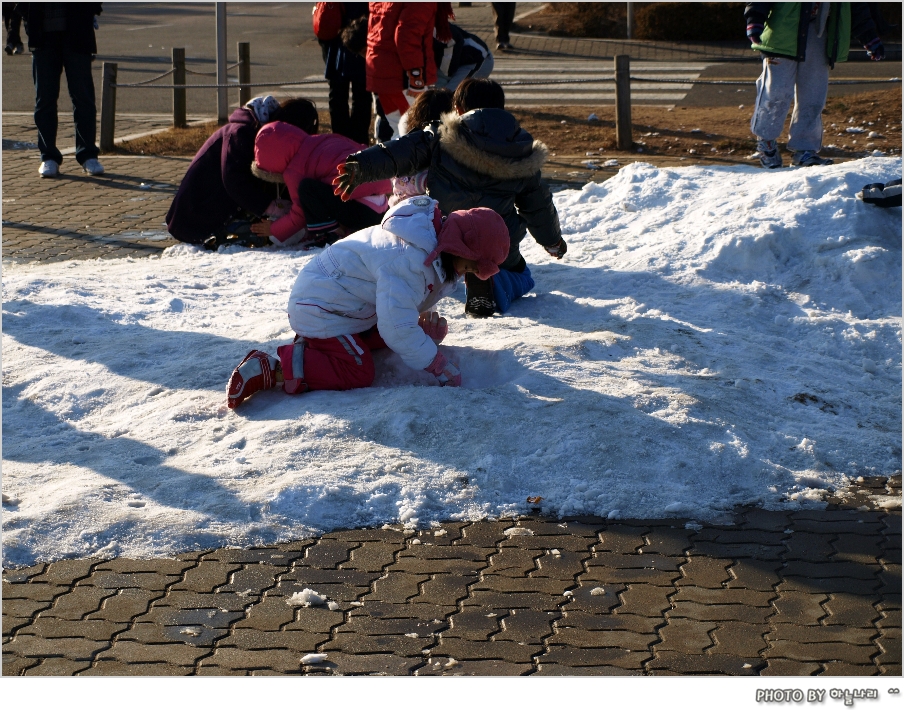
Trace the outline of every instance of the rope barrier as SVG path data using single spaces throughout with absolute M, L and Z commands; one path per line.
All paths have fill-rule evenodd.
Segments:
M 171 75 L 176 71 L 172 69 L 167 72 L 147 80 L 140 82 L 129 84 L 114 84 L 114 86 L 127 87 L 140 87 Z M 166 86 L 152 87 L 150 88 L 172 88 L 171 84 Z
M 203 88 L 207 89 L 228 88 L 259 88 L 279 86 L 289 87 L 316 84 L 326 84 L 326 79 L 318 78 L 292 82 L 240 83 L 216 84 L 194 84 L 174 85 L 178 88 Z M 712 80 L 690 79 L 665 79 L 630 76 L 631 81 L 641 83 L 720 85 L 749 86 L 757 80 Z M 517 80 L 498 83 L 502 86 L 522 87 L 527 86 L 541 86 L 571 84 L 584 84 L 615 83 L 614 78 L 546 80 Z M 173 90 L 173 85 L 147 86 L 152 82 L 171 75 L 176 70 L 171 70 L 159 76 L 142 82 L 125 84 L 117 83 L 111 84 L 118 88 L 136 88 L 141 87 Z M 852 85 L 886 83 L 902 83 L 900 76 L 894 78 L 858 80 L 831 80 L 828 85 Z M 186 69 L 187 74 L 210 75 L 205 73 L 191 71 Z
M 519 86 L 542 85 L 568 84 L 581 83 L 614 83 L 616 79 L 612 78 L 586 79 L 547 80 L 516 80 L 504 82 L 497 82 L 502 86 Z
M 741 85 L 748 86 L 757 80 L 711 80 L 689 79 L 662 79 L 630 76 L 632 82 L 680 84 L 727 85 Z M 893 78 L 864 80 L 835 80 L 829 81 L 829 85 L 873 84 L 871 83 L 901 83 L 902 79 L 898 77 Z
M 202 72 L 193 70 L 186 67 L 185 70 L 187 74 L 190 74 L 202 76 L 216 76 L 218 72 Z M 240 61 L 235 63 L 227 66 L 226 71 L 232 70 L 240 66 Z
M 306 80 L 295 82 L 244 83 L 212 84 L 188 84 L 148 86 L 144 88 L 152 88 L 173 90 L 173 88 L 226 88 L 230 89 L 241 88 L 252 88 L 282 86 L 296 86 L 320 83 L 326 84 L 326 79 L 317 78 L 319 79 Z M 110 85 L 120 88 L 132 88 L 142 86 L 143 82 L 138 84 L 119 84 L 115 83 Z

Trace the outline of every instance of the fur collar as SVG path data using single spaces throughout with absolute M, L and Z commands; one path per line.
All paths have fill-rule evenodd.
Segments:
M 254 176 L 266 182 L 285 184 L 285 180 L 282 174 L 261 170 L 255 160 L 251 166 L 251 171 Z
M 524 158 L 516 160 L 484 151 L 471 144 L 461 133 L 460 128 L 463 118 L 453 111 L 443 115 L 439 131 L 440 143 L 444 150 L 457 162 L 478 173 L 498 179 L 519 179 L 531 177 L 540 171 L 548 156 L 548 147 L 538 139 L 533 141 L 531 153 Z

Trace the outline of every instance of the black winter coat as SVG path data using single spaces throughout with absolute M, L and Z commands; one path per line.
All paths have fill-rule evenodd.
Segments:
M 242 208 L 260 217 L 277 195 L 275 187 L 252 175 L 251 166 L 254 160 L 254 141 L 260 126 L 252 110 L 240 107 L 232 113 L 228 123 L 211 135 L 193 159 L 182 181 L 166 217 L 167 230 L 178 240 L 190 243 L 201 243 L 216 230 L 226 225 Z
M 339 36 L 327 41 L 319 41 L 321 46 L 325 65 L 325 78 L 329 81 L 336 79 L 343 79 L 363 84 L 366 80 L 365 63 L 364 58 L 351 52 L 342 44 L 341 31 Z M 367 14 L 368 10 L 367 3 L 359 2 L 340 3 L 343 16 L 342 24 L 343 28 L 360 16 Z
M 438 204 L 444 214 L 480 206 L 492 209 L 504 218 L 510 234 L 511 250 L 501 268 L 514 269 L 521 261 L 518 246 L 528 229 L 538 243 L 544 246 L 556 245 L 561 239 L 559 219 L 549 189 L 539 173 L 549 153 L 546 146 L 521 128 L 513 115 L 502 109 L 478 109 L 460 116 L 450 112 L 424 130 L 411 132 L 400 139 L 366 149 L 350 156 L 360 167 L 361 182 L 370 182 L 387 178 L 412 175 L 428 168 L 427 192 Z
M 94 25 L 94 17 L 102 13 L 102 3 L 73 2 L 63 3 L 66 7 L 66 29 L 63 35 L 64 47 L 74 52 L 93 55 L 97 53 L 97 49 Z M 16 8 L 22 16 L 25 24 L 25 30 L 28 36 L 28 46 L 30 50 L 45 47 L 44 18 L 43 7 L 47 3 L 17 3 Z
M 465 31 L 455 24 L 450 23 L 449 28 L 453 37 L 448 44 L 441 42 L 434 37 L 433 41 L 435 62 L 438 70 L 448 77 L 456 73 L 461 66 L 474 65 L 476 72 L 491 53 L 485 42 L 477 36 Z

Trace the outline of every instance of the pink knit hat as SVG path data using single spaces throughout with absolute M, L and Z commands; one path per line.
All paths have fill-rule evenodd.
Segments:
M 478 207 L 468 210 L 454 211 L 446 218 L 437 234 L 437 246 L 424 262 L 429 265 L 442 251 L 478 262 L 477 277 L 482 280 L 488 279 L 499 271 L 499 265 L 507 258 L 510 248 L 510 236 L 504 220 L 499 214 L 489 208 Z

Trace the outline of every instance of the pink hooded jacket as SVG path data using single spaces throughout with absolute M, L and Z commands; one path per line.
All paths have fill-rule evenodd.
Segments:
M 348 156 L 367 147 L 339 134 L 323 134 L 311 135 L 292 125 L 277 121 L 266 124 L 257 134 L 254 151 L 255 160 L 251 171 L 258 177 L 269 182 L 285 182 L 293 203 L 290 212 L 271 223 L 271 232 L 279 241 L 284 241 L 307 225 L 298 196 L 298 187 L 302 179 L 311 178 L 330 185 L 338 173 L 338 165 L 343 164 Z M 388 206 L 387 195 L 392 193 L 392 182 L 388 179 L 359 186 L 352 194 L 352 198 L 380 213 L 385 212 Z

